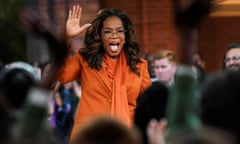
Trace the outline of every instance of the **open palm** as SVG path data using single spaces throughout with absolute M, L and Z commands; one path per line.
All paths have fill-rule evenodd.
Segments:
M 68 37 L 73 37 L 78 35 L 91 25 L 90 23 L 85 24 L 82 26 L 80 26 L 80 22 L 82 11 L 81 7 L 78 5 L 74 5 L 72 9 L 69 10 L 68 18 L 66 24 L 66 33 Z

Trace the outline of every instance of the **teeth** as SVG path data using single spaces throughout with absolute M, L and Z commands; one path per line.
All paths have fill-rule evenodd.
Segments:
M 118 48 L 118 46 L 116 45 L 111 45 L 110 47 L 112 51 L 116 51 Z

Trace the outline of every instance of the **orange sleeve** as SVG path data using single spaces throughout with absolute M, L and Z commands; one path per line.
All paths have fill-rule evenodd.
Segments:
M 148 69 L 148 64 L 146 60 L 143 60 L 143 67 L 141 75 L 142 75 L 143 79 L 142 80 L 140 93 L 142 94 L 144 90 L 152 84 L 150 77 L 150 75 Z
M 81 55 L 78 53 L 74 54 L 76 55 L 67 58 L 63 67 L 62 67 L 58 76 L 58 80 L 63 83 L 69 82 L 74 80 L 78 79 L 80 75 L 81 65 Z

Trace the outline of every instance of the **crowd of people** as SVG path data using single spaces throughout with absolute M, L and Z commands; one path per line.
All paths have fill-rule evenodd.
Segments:
M 173 96 L 173 90 L 179 87 L 179 80 L 190 82 L 187 76 L 193 76 L 193 84 L 197 84 L 198 90 L 180 94 L 199 95 L 194 99 L 198 100 L 194 113 L 202 124 L 198 129 L 191 129 L 184 137 L 180 134 L 174 138 L 176 143 L 212 143 L 235 144 L 240 143 L 240 131 L 238 113 L 239 108 L 238 86 L 240 82 L 239 72 L 240 64 L 240 44 L 234 43 L 227 48 L 223 65 L 223 69 L 216 73 L 209 75 L 205 75 L 205 62 L 199 52 L 190 53 L 189 61 L 178 61 L 176 57 L 180 56 L 168 49 L 161 50 L 153 53 L 151 60 L 144 59 L 141 55 L 140 43 L 136 40 L 132 21 L 126 13 L 120 10 L 108 8 L 101 9 L 90 23 L 80 25 L 82 9 L 79 5 L 75 5 L 70 9 L 66 24 L 66 47 L 71 50 L 71 43 L 74 38 L 85 32 L 84 48 L 80 49 L 78 53 L 72 54 L 68 49 L 69 53 L 54 77 L 50 89 L 31 89 L 41 87 L 40 82 L 48 78 L 48 75 L 54 71 L 52 62 L 47 62 L 41 65 L 37 63 L 15 62 L 8 64 L 1 64 L 0 83 L 0 110 L 2 117 L 0 123 L 1 130 L 0 134 L 1 138 L 0 143 L 41 143 L 43 138 L 51 139 L 47 143 L 78 144 L 115 144 L 163 144 L 168 143 L 168 131 L 172 123 L 168 123 L 169 98 Z M 32 140 L 37 132 L 32 130 L 38 125 L 21 123 L 22 117 L 31 119 L 31 116 L 43 116 L 43 127 L 48 129 L 39 132 L 49 136 L 41 136 L 36 139 Z M 180 32 L 191 31 L 193 27 L 184 22 L 178 21 Z M 200 132 L 193 136 L 193 130 L 203 131 L 204 135 Z M 47 96 L 47 100 L 39 97 L 39 93 Z M 186 47 L 191 46 L 185 40 L 182 44 Z M 181 79 L 176 79 L 176 73 L 181 74 Z M 186 62 L 184 68 L 181 62 Z M 190 104 L 186 99 L 184 104 Z M 14 137 L 17 142 L 11 142 Z M 47 39 L 52 34 L 48 33 Z M 20 129 L 20 133 L 14 133 Z M 29 101 L 33 102 L 29 106 Z M 181 114 L 186 114 L 182 110 Z

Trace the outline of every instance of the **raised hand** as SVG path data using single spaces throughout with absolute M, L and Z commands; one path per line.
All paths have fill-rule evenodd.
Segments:
M 191 29 L 189 30 L 195 29 L 197 25 L 201 23 L 202 21 L 210 12 L 213 4 L 216 0 L 173 0 L 176 26 L 181 29 Z
M 165 132 L 167 125 L 167 121 L 164 119 L 163 119 L 158 122 L 157 120 L 153 119 L 152 119 L 147 126 L 147 130 L 146 131 L 148 139 L 148 143 L 151 144 L 165 144 Z
M 80 26 L 80 21 L 82 13 L 82 8 L 78 5 L 74 5 L 69 11 L 68 18 L 66 24 L 66 33 L 67 37 L 72 37 L 77 36 L 87 28 L 92 25 L 89 23 L 85 24 L 82 26 Z
M 64 62 L 68 55 L 69 51 L 68 47 L 66 42 L 65 33 L 58 36 L 44 25 L 40 22 L 42 22 L 41 18 L 38 13 L 35 12 L 29 9 L 23 9 L 21 13 L 20 14 L 20 19 L 22 28 L 27 32 L 29 32 L 42 37 L 44 39 L 45 39 L 48 44 L 48 51 L 50 55 L 52 62 L 51 69 L 47 78 L 39 83 L 39 86 L 45 88 L 52 88 L 53 82 L 55 81 L 59 71 L 64 63 Z
M 213 3 L 216 0 L 172 0 L 174 8 L 174 15 L 175 25 L 177 29 L 179 36 L 179 45 L 176 50 L 177 60 L 178 64 L 184 64 L 191 65 L 192 63 L 192 54 L 196 45 L 197 33 L 196 29 L 199 24 L 203 21 L 203 19 L 207 17 L 211 10 Z

